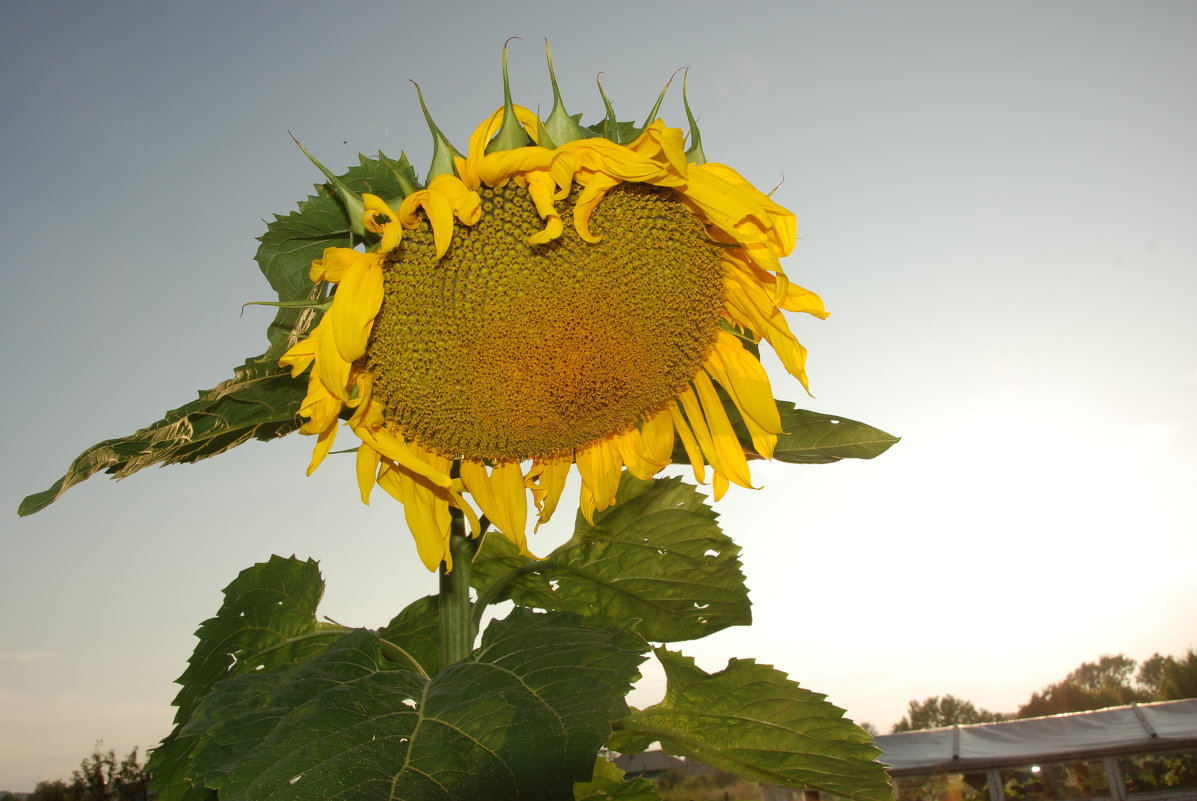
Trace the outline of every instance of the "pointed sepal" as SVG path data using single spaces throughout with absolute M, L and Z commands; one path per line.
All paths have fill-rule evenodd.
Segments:
M 690 130 L 690 147 L 686 150 L 685 155 L 689 163 L 700 164 L 706 163 L 705 154 L 702 147 L 700 131 L 688 101 L 687 86 L 689 69 L 686 68 L 683 78 L 683 103 Z
M 544 131 L 548 133 L 554 146 L 581 139 L 594 137 L 593 133 L 580 125 L 581 114 L 571 115 L 566 111 L 555 74 L 548 42 L 546 38 L 545 46 L 546 58 L 553 94 L 553 104 L 552 109 L 548 117 L 542 124 Z M 551 146 L 542 141 L 541 146 Z
M 502 63 L 504 94 L 504 114 L 502 123 L 498 132 L 486 147 L 485 153 L 513 150 L 533 144 L 531 139 L 520 123 L 515 113 L 510 90 L 507 56 L 507 48 L 505 43 L 503 50 Z
M 432 134 L 434 147 L 432 161 L 425 179 L 425 184 L 440 175 L 456 175 L 454 157 L 464 157 L 452 144 L 435 123 L 431 116 L 420 87 L 417 82 L 411 81 L 416 89 L 419 101 L 426 121 Z
M 676 75 L 676 70 L 674 74 L 666 83 L 658 97 L 655 104 L 646 117 L 644 123 L 633 131 L 633 138 L 640 136 L 657 118 L 661 106 L 671 84 L 673 79 Z
M 364 238 L 366 232 L 363 224 L 364 204 L 360 195 L 354 192 L 339 178 L 314 157 L 311 153 L 292 133 L 291 138 L 307 157 L 326 177 L 344 206 L 348 217 L 350 231 L 356 236 Z

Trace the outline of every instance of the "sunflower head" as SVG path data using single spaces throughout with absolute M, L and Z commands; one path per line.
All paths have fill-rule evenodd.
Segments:
M 310 368 L 302 431 L 318 436 L 310 473 L 330 450 L 342 418 L 360 439 L 356 469 L 364 502 L 377 484 L 402 503 L 422 559 L 430 569 L 448 560 L 450 509 L 458 509 L 480 531 L 478 512 L 524 550 L 529 494 L 539 523 L 551 517 L 574 465 L 582 478 L 580 509 L 587 518 L 613 503 L 622 472 L 649 479 L 672 461 L 677 441 L 700 483 L 710 474 L 717 499 L 731 483 L 751 487 L 745 449 L 734 433 L 725 404 L 734 405 L 752 437 L 752 450 L 767 459 L 782 428 L 768 379 L 750 344 L 766 340 L 805 387 L 805 351 L 789 330 L 783 310 L 827 316 L 817 296 L 788 282 L 778 261 L 794 248 L 795 218 L 725 165 L 706 162 L 688 102 L 689 150 L 682 132 L 656 118 L 661 99 L 641 127 L 617 122 L 604 92 L 607 118 L 588 129 L 566 111 L 549 61 L 554 104 L 546 120 L 511 102 L 504 55 L 504 104 L 476 127 L 462 155 L 437 128 L 419 95 L 435 144 L 427 181 L 396 200 L 341 192 L 361 238 L 357 248 L 329 248 L 312 265 L 311 280 L 336 285 L 331 305 L 307 339 L 296 343 L 280 360 L 297 375 Z

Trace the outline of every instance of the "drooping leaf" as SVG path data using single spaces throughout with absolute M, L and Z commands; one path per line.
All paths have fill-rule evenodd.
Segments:
M 154 464 L 190 463 L 222 453 L 251 439 L 272 440 L 296 430 L 302 421 L 297 416 L 300 403 L 306 391 L 306 378 L 294 379 L 273 361 L 263 361 L 261 357 L 248 360 L 234 371 L 234 377 L 200 393 L 198 399 L 166 413 L 164 418 L 128 436 L 104 441 L 89 448 L 73 461 L 65 474 L 48 489 L 24 498 L 18 510 L 21 517 L 38 512 L 59 498 L 68 489 L 102 470 L 120 479 Z
M 622 698 L 635 678 L 646 647 L 642 639 L 624 629 L 597 630 L 584 627 L 575 615 L 538 613 L 516 609 L 508 619 L 491 623 L 477 651 L 428 680 L 413 671 L 391 669 L 376 635 L 363 629 L 347 635 L 304 664 L 229 679 L 214 687 L 180 737 L 194 750 L 192 766 L 198 785 L 218 790 L 220 801 L 349 801 L 363 798 L 414 801 L 530 801 L 568 798 L 575 781 L 589 780 L 598 749 L 610 735 L 612 720 L 628 714 Z
M 151 756 L 149 766 L 163 801 L 188 798 L 191 752 L 186 741 L 180 742 L 178 737 L 202 701 L 221 679 L 302 663 L 324 650 L 330 643 L 343 636 L 344 629 L 319 623 L 314 615 L 325 586 L 314 561 L 273 556 L 266 562 L 257 564 L 241 572 L 224 590 L 224 602 L 215 616 L 203 622 L 196 632 L 198 643 L 186 669 L 177 682 L 182 686 L 174 701 L 176 729 Z
M 619 801 L 661 801 L 661 797 L 652 781 L 641 778 L 625 780 L 623 771 L 605 758 L 601 757 L 596 761 L 594 775 L 591 781 L 574 785 L 574 801 L 603 801 L 607 799 L 615 799 Z
M 696 666 L 693 659 L 658 647 L 656 653 L 666 671 L 667 689 L 663 702 L 634 713 L 631 719 L 619 723 L 611 748 L 626 753 L 640 752 L 656 740 L 667 753 L 686 757 L 749 780 L 797 788 L 809 787 L 860 801 L 891 801 L 892 797 L 884 766 L 875 760 L 880 754 L 869 734 L 842 716 L 844 711 L 825 701 L 825 697 L 802 688 L 778 670 L 749 660 L 732 659 L 725 670 L 710 675 Z
M 438 600 L 436 596 L 425 596 L 410 604 L 378 632 L 380 639 L 395 646 L 416 661 L 425 674 L 429 676 L 435 675 L 440 668 Z M 397 667 L 407 669 L 412 666 L 402 664 L 405 659 L 401 656 L 395 660 Z
M 120 479 L 149 466 L 192 462 L 219 454 L 252 439 L 271 440 L 297 430 L 302 422 L 297 413 L 306 391 L 306 378 L 294 379 L 276 364 L 279 357 L 316 325 L 322 313 L 317 309 L 291 306 L 280 307 L 267 332 L 269 350 L 234 370 L 234 377 L 200 393 L 198 399 L 166 413 L 162 419 L 128 436 L 106 440 L 87 449 L 71 463 L 65 475 L 47 490 L 25 497 L 17 511 L 23 516 L 38 512 L 59 498 L 66 490 L 102 470 Z M 314 195 L 300 203 L 299 209 L 268 224 L 255 257 L 281 303 L 322 300 L 327 288 L 312 283 L 309 276 L 312 259 L 320 257 L 326 247 L 351 244 L 347 214 L 328 184 L 321 184 Z M 403 195 L 402 180 L 415 177 L 404 155 L 397 162 L 379 153 L 377 158 L 359 157 L 359 164 L 339 178 L 356 192 L 371 191 L 389 200 Z
M 698 638 L 732 625 L 748 625 L 751 621 L 750 605 L 738 557 L 739 549 L 721 530 L 704 496 L 678 478 L 640 481 L 624 473 L 614 506 L 596 515 L 593 527 L 579 513 L 572 538 L 539 563 L 522 554 L 504 537 L 488 537 L 473 566 L 472 583 L 483 599 L 493 583 L 505 581 L 510 571 L 536 569 L 514 578 L 493 600 L 512 600 L 521 605 L 579 613 L 594 625 L 621 625 L 632 619 L 642 620 L 636 630 L 650 641 L 669 642 Z

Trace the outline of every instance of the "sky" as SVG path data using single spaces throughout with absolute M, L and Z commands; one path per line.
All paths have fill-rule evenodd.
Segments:
M 337 171 L 378 150 L 426 166 L 432 147 L 410 80 L 419 81 L 438 124 L 458 145 L 501 100 L 500 51 L 507 36 L 515 102 L 547 111 L 551 103 L 541 41 L 548 37 L 569 111 L 599 119 L 598 72 L 621 117 L 641 119 L 670 75 L 685 66 L 708 158 L 729 164 L 798 215 L 800 238 L 786 273 L 823 297 L 833 316 L 790 320 L 810 354 L 811 409 L 868 422 L 903 439 L 879 459 L 818 467 L 754 463 L 758 491 L 733 489 L 716 507 L 725 530 L 740 544 L 756 622 L 680 647 L 712 672 L 738 656 L 769 663 L 885 732 L 913 700 L 950 692 L 991 710 L 1013 711 L 1034 692 L 1106 652 L 1142 659 L 1197 647 L 1197 507 L 1191 494 L 1197 474 L 1197 93 L 1196 6 L 1188 2 L 834 3 L 709 2 L 572 4 L 280 0 L 191 2 L 6 2 L 0 38 L 0 266 L 0 346 L 6 371 L 0 485 L 8 515 L 0 530 L 0 789 L 29 790 L 39 780 L 67 777 L 97 740 L 119 752 L 152 746 L 170 730 L 172 700 L 199 623 L 220 607 L 220 590 L 242 569 L 275 553 L 319 559 L 328 587 L 320 613 L 346 624 L 376 627 L 437 584 L 418 562 L 398 504 L 360 505 L 347 456 L 304 478 L 312 440 L 298 436 L 248 445 L 199 464 L 144 471 L 117 484 L 96 476 L 32 518 L 17 519 L 20 498 L 49 486 L 84 447 L 147 425 L 263 350 L 270 311 L 240 304 L 272 297 L 252 258 L 266 218 L 290 211 L 320 177 L 290 141 L 288 131 Z M 543 554 L 570 535 L 566 503 L 530 546 Z M 632 703 L 651 705 L 663 692 L 660 674 L 649 667 Z M 801 388 L 770 361 L 776 396 L 801 401 Z M 661 111 L 669 124 L 685 123 L 676 90 Z

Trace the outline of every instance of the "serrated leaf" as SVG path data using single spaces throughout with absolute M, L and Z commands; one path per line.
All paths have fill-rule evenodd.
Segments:
M 635 678 L 646 647 L 642 639 L 624 629 L 597 630 L 584 627 L 576 616 L 516 610 L 506 620 L 492 622 L 476 652 L 427 679 L 412 671 L 386 669 L 379 638 L 370 631 L 353 631 L 305 664 L 226 680 L 213 689 L 181 736 L 194 749 L 193 767 L 198 785 L 216 789 L 222 801 L 319 801 L 368 799 L 512 801 L 565 799 L 576 781 L 590 778 L 597 750 L 610 735 L 611 720 L 628 714 L 623 698 Z
M 87 449 L 72 462 L 64 476 L 48 489 L 24 498 L 18 511 L 22 517 L 37 512 L 55 501 L 69 488 L 102 470 L 120 479 L 148 466 L 191 462 L 217 455 L 252 439 L 270 440 L 298 430 L 302 422 L 297 413 L 306 391 L 306 378 L 294 379 L 276 363 L 280 356 L 315 326 L 322 313 L 316 308 L 280 307 L 268 330 L 269 350 L 234 370 L 234 377 L 200 393 L 198 399 L 166 413 L 161 420 L 128 436 L 106 440 Z M 324 183 L 291 214 L 275 217 L 262 237 L 255 259 L 282 303 L 320 300 L 326 289 L 310 282 L 310 262 L 321 256 L 325 247 L 351 244 L 347 214 L 328 185 Z M 360 163 L 339 178 L 357 192 L 369 191 L 388 199 L 403 195 L 402 180 L 414 176 L 404 155 L 398 162 L 379 153 L 377 158 L 358 157 Z
M 513 600 L 520 605 L 575 612 L 594 625 L 619 625 L 640 618 L 637 631 L 650 641 L 669 642 L 699 638 L 732 625 L 748 625 L 751 621 L 750 604 L 738 557 L 739 549 L 721 530 L 703 495 L 677 477 L 642 482 L 624 473 L 614 506 L 596 515 L 593 527 L 579 513 L 572 538 L 538 563 L 522 554 L 504 537 L 487 537 L 474 565 L 471 582 L 481 595 L 513 569 L 536 570 L 515 578 L 495 600 Z
M 901 439 L 866 424 L 840 416 L 798 409 L 792 402 L 777 400 L 776 404 L 779 412 L 783 433 L 779 434 L 772 458 L 781 462 L 799 464 L 829 464 L 845 459 L 871 459 L 883 453 Z M 764 458 L 753 448 L 751 437 L 738 410 L 721 389 L 719 395 L 743 449 L 750 459 Z M 679 441 L 674 447 L 673 462 L 685 464 L 690 461 Z
M 780 671 L 752 660 L 732 659 L 725 670 L 710 675 L 696 666 L 692 658 L 660 648 L 655 651 L 666 671 L 667 689 L 663 702 L 635 713 L 630 720 L 621 722 L 611 748 L 633 754 L 657 740 L 668 754 L 686 757 L 749 780 L 797 788 L 808 787 L 861 801 L 893 801 L 888 779 L 870 735 L 842 716 L 844 711 L 825 701 L 825 697 L 800 687 Z
M 189 743 L 178 738 L 204 698 L 221 679 L 298 664 L 323 651 L 330 643 L 343 636 L 343 628 L 320 625 L 314 615 L 325 586 L 314 561 L 273 556 L 266 562 L 257 564 L 241 572 L 224 590 L 224 601 L 216 616 L 203 622 L 195 633 L 199 641 L 184 673 L 176 682 L 183 686 L 174 700 L 176 728 L 151 755 L 149 765 L 162 801 L 204 798 L 207 791 L 189 784 L 193 755 Z
M 605 758 L 600 757 L 596 763 L 594 775 L 591 781 L 574 785 L 574 801 L 602 801 L 606 799 L 615 799 L 619 801 L 661 801 L 661 796 L 658 792 L 654 783 L 643 778 L 625 779 L 624 772 Z
M 166 413 L 163 419 L 126 437 L 106 440 L 89 448 L 73 461 L 64 475 L 48 489 L 24 498 L 17 512 L 22 516 L 36 513 L 58 499 L 68 489 L 102 470 L 118 479 L 155 464 L 190 463 L 216 455 L 252 439 L 271 440 L 296 430 L 302 421 L 296 416 L 306 389 L 306 379 L 294 379 L 274 362 L 251 359 L 235 371 L 234 377 L 200 393 L 198 399 Z
M 426 675 L 433 676 L 440 670 L 439 606 L 437 596 L 425 596 L 409 605 L 379 631 L 380 639 L 401 649 L 416 662 Z M 398 667 L 408 669 L 401 658 L 395 660 Z

